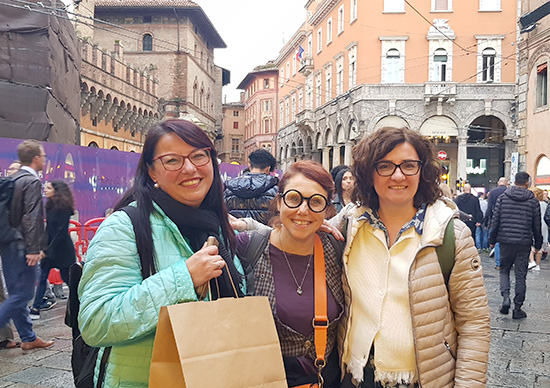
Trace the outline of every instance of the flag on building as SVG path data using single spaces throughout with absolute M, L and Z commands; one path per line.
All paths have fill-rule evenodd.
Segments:
M 301 45 L 300 45 L 296 52 L 296 57 L 297 61 L 300 61 L 303 57 L 304 50 Z

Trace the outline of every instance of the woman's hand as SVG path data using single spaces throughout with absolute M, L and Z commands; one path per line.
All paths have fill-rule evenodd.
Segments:
M 338 228 L 331 226 L 326 219 L 322 221 L 324 222 L 323 223 L 319 229 L 319 231 L 320 231 L 331 234 L 338 240 L 345 241 L 345 239 L 343 235 Z
M 219 277 L 222 273 L 222 269 L 225 265 L 225 261 L 223 259 L 218 253 L 218 247 L 214 245 L 208 246 L 205 243 L 202 248 L 186 260 L 187 267 L 193 281 L 194 286 L 197 287 L 209 281 L 214 278 Z
M 230 224 L 233 229 L 238 232 L 243 232 L 247 230 L 247 222 L 242 219 L 237 218 L 229 214 L 228 215 Z

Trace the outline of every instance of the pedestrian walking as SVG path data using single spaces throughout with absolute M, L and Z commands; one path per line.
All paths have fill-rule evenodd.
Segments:
M 0 305 L 0 327 L 6 325 L 10 319 L 13 320 L 22 342 L 21 346 L 23 350 L 53 346 L 54 341 L 45 341 L 38 337 L 34 331 L 27 304 L 32 298 L 34 294 L 36 275 L 36 266 L 40 260 L 42 250 L 44 246 L 44 217 L 42 201 L 42 187 L 38 174 L 44 167 L 46 155 L 42 146 L 39 142 L 32 140 L 25 140 L 18 147 L 18 156 L 22 165 L 20 170 L 12 175 L 15 181 L 13 194 L 10 206 L 10 224 L 17 232 L 14 240 L 6 244 L 0 246 L 0 255 L 2 260 L 7 289 L 9 294 L 7 300 Z
M 532 190 L 536 198 L 539 202 L 541 214 L 541 230 L 543 241 L 541 249 L 538 253 L 535 249 L 536 248 L 532 247 L 529 258 L 528 270 L 539 271 L 540 269 L 540 264 L 543 254 L 547 253 L 548 245 L 548 227 L 544 219 L 548 206 L 545 200 L 544 193 L 545 191 L 535 186 Z
M 70 188 L 63 180 L 54 180 L 45 184 L 45 195 L 47 199 L 46 206 L 46 230 L 48 241 L 40 265 L 40 275 L 33 305 L 30 311 L 31 319 L 40 319 L 40 309 L 49 309 L 51 306 L 48 301 L 44 296 L 46 289 L 48 276 L 52 268 L 59 268 L 62 281 L 69 285 L 69 267 L 77 260 L 73 243 L 68 231 L 70 217 L 74 212 L 74 199 Z
M 498 181 L 498 185 L 495 189 L 490 190 L 487 196 L 487 208 L 484 221 L 486 226 L 491 230 L 491 224 L 494 208 L 497 200 L 499 196 L 503 194 L 507 188 L 508 184 L 508 179 L 504 177 L 500 177 Z M 494 256 L 495 260 L 495 268 L 500 271 L 500 244 L 497 242 L 494 247 L 491 251 L 490 256 Z
M 4 327 L 0 328 L 0 349 L 9 349 L 19 347 L 21 346 L 21 342 L 16 340 L 10 323 L 8 322 Z M 0 263 L 0 303 L 4 302 L 6 299 L 5 293 L 6 289 L 3 273 L 1 262 Z M 6 176 L 10 176 L 20 170 L 21 164 L 19 160 L 14 160 L 9 166 L 6 172 Z
M 481 225 L 481 223 L 483 220 L 483 214 L 481 210 L 479 201 L 477 197 L 471 193 L 471 185 L 467 183 L 463 185 L 463 193 L 457 196 L 454 201 L 457 205 L 460 211 L 464 212 L 466 216 L 464 220 L 465 223 L 469 228 L 472 234 L 472 238 L 476 239 L 475 238 L 476 234 L 476 228 Z
M 510 270 L 514 265 L 515 281 L 514 307 L 512 317 L 517 320 L 528 316 L 522 308 L 525 300 L 526 286 L 526 277 L 531 246 L 534 245 L 535 253 L 539 252 L 542 246 L 541 219 L 540 205 L 533 193 L 528 189 L 530 185 L 530 175 L 525 172 L 518 172 L 515 177 L 515 186 L 509 187 L 496 201 L 491 223 L 490 242 L 492 247 L 499 241 L 501 250 L 500 281 L 500 290 L 503 300 L 500 313 L 507 315 L 511 306 L 510 293 L 511 286 L 510 281 Z
M 478 250 L 487 250 L 489 247 L 488 239 L 489 235 L 489 231 L 487 226 L 485 223 L 485 216 L 487 209 L 487 201 L 485 193 L 481 192 L 478 194 L 478 198 L 483 217 L 480 225 L 476 227 L 476 232 L 475 236 L 476 246 Z

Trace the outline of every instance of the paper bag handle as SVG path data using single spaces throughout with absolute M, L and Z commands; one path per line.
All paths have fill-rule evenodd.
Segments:
M 209 300 L 212 300 L 212 294 L 211 290 L 210 281 L 209 281 L 201 285 L 196 288 L 196 293 L 200 300 L 204 299 L 208 294 Z M 209 236 L 206 242 L 207 246 L 215 245 L 215 246 L 219 247 L 219 243 L 215 236 Z M 235 298 L 238 298 L 238 293 L 236 289 L 235 285 L 230 272 L 227 270 L 232 287 L 235 294 Z M 216 287 L 219 295 L 219 285 L 218 280 L 219 279 L 215 278 Z M 227 266 L 223 266 L 221 270 L 222 270 Z

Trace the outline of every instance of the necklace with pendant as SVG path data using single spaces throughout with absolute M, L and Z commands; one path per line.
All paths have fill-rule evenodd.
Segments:
M 302 287 L 304 283 L 307 274 L 310 267 L 313 254 L 310 254 L 309 257 L 306 269 L 305 270 L 304 274 L 300 283 L 298 283 L 297 279 L 291 266 L 287 256 L 285 252 L 282 248 L 282 243 L 281 238 L 279 232 L 279 240 L 282 252 L 287 264 L 293 279 L 297 287 L 296 291 L 298 295 L 302 295 L 303 291 Z

